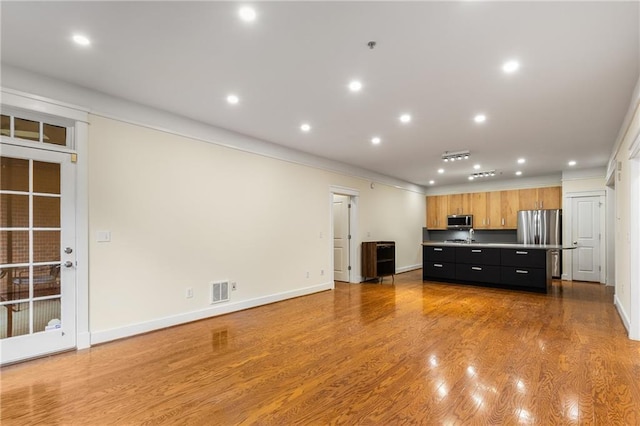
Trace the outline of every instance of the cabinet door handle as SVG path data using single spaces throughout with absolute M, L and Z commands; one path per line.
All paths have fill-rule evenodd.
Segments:
M 473 270 L 478 271 L 482 271 L 482 269 L 483 268 L 474 266 L 470 268 Z
M 528 252 L 526 251 L 516 251 L 516 254 L 519 255 L 528 255 Z
M 502 226 L 506 225 L 505 224 L 505 220 L 503 217 L 501 221 Z
M 433 264 L 433 266 L 438 268 L 442 268 L 444 266 L 441 264 Z
M 474 253 L 480 253 L 483 251 L 480 249 L 472 249 L 471 252 Z
M 443 251 L 443 249 L 441 248 L 436 248 L 438 247 L 432 249 L 435 251 Z
M 516 270 L 516 273 L 521 274 L 528 274 L 528 271 L 524 270 Z
M 540 208 L 543 209 L 543 202 L 541 199 L 540 204 Z

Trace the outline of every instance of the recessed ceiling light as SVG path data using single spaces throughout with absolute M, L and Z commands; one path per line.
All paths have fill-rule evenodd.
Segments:
M 435 181 L 434 180 L 430 180 L 429 183 L 431 185 L 435 184 Z
M 441 168 L 436 171 L 440 174 L 442 174 L 446 171 L 445 170 Z
M 568 165 L 570 166 L 574 166 L 578 163 L 576 161 L 572 160 L 568 162 Z
M 304 132 L 309 132 L 311 130 L 311 126 L 307 123 L 303 123 L 302 125 L 301 123 L 300 129 Z
M 75 43 L 82 46 L 89 46 L 91 43 L 89 39 L 86 36 L 78 34 L 74 34 L 72 38 Z
M 519 158 L 517 161 L 518 164 L 523 164 L 527 161 L 523 158 Z
M 250 22 L 255 21 L 257 15 L 255 10 L 251 7 L 246 6 L 239 9 L 238 13 L 241 19 L 246 22 Z
M 473 176 L 469 176 L 468 179 L 469 180 L 471 181 L 475 179 L 474 178 Z
M 399 118 L 399 120 L 403 123 L 407 123 L 411 121 L 411 115 L 407 114 L 402 114 Z
M 486 121 L 486 116 L 483 114 L 479 114 L 474 117 L 474 121 L 477 123 L 482 123 Z
M 374 137 L 371 139 L 371 143 L 375 145 L 380 144 L 381 142 L 381 138 L 379 137 Z
M 516 170 L 515 175 L 519 176 L 522 175 L 522 171 L 517 171 Z
M 476 170 L 479 170 L 481 168 L 480 164 L 477 164 L 472 167 Z
M 505 73 L 513 73 L 519 69 L 520 65 L 518 61 L 514 60 L 509 60 L 503 64 L 502 68 Z
M 231 94 L 229 95 L 228 95 L 226 99 L 229 104 L 236 104 L 239 102 L 239 98 L 237 95 Z
M 361 90 L 362 88 L 362 84 L 360 81 L 354 80 L 350 82 L 348 87 L 352 92 L 356 92 Z

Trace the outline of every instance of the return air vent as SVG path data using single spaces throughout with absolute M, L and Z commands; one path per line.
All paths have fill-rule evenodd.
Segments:
M 220 281 L 216 282 L 211 282 L 211 304 L 214 304 L 227 301 L 229 300 L 229 281 Z

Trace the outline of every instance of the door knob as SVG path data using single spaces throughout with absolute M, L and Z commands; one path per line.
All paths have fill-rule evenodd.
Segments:
M 71 254 L 73 251 L 74 250 L 70 247 L 66 247 L 64 251 L 67 254 Z
M 573 245 L 578 245 L 578 242 L 577 241 L 573 241 Z
M 64 266 L 67 268 L 71 268 L 73 266 L 73 262 L 69 261 L 65 261 L 67 262 L 64 262 Z

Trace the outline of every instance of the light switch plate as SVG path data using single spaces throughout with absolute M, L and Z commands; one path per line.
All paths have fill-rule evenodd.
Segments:
M 97 234 L 97 242 L 110 242 L 111 240 L 111 235 L 110 231 L 98 231 Z

